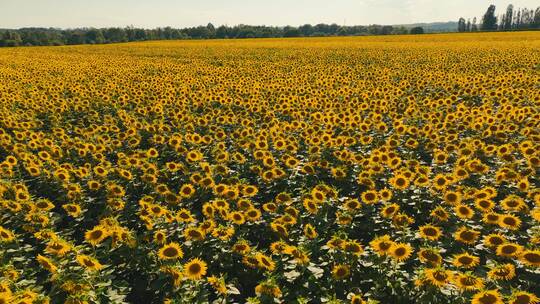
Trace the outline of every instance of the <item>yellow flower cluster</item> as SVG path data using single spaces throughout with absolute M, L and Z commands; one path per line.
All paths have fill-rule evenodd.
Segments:
M 255 303 L 412 303 L 539 303 L 540 255 L 540 32 L 368 37 L 146 42 L 114 45 L 0 49 L 0 303 L 206 303 L 214 300 Z

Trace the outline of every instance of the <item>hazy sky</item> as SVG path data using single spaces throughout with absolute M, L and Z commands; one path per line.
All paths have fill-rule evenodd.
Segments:
M 177 27 L 204 25 L 211 22 L 215 25 L 225 24 L 230 25 L 242 24 L 261 25 L 299 25 L 307 23 L 336 23 L 341 25 L 392 24 L 443 21 L 455 21 L 461 16 L 467 18 L 482 15 L 490 4 L 497 5 L 497 14 L 503 11 L 510 2 L 516 7 L 535 8 L 540 5 L 539 0 L 494 0 L 490 1 L 478 0 L 143 0 L 0 0 L 0 28 L 15 28 L 32 26 L 70 28 L 77 27 L 92 27 L 129 26 L 151 28 L 168 26 Z

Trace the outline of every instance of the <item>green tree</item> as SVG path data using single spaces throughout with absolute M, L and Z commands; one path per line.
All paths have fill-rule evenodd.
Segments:
M 16 32 L 7 30 L 9 31 L 4 32 L 0 40 L 0 46 L 18 46 L 22 44 L 22 40 L 20 35 Z
M 504 30 L 508 30 L 512 29 L 514 13 L 514 8 L 512 4 L 509 4 L 507 8 L 506 12 L 503 19 L 503 25 L 502 25 Z
M 87 31 L 85 35 L 85 42 L 89 44 L 101 44 L 105 42 L 105 39 L 101 30 L 99 29 L 92 28 Z
M 477 18 L 475 17 L 474 17 L 472 22 L 471 29 L 472 32 L 477 32 L 478 30 L 477 22 Z
M 410 29 L 410 34 L 424 34 L 424 30 L 423 27 L 414 27 Z
M 495 15 L 496 6 L 494 5 L 490 5 L 487 10 L 482 19 L 482 27 L 481 25 L 482 30 L 488 31 L 497 30 L 497 19 Z
M 128 41 L 127 35 L 125 30 L 121 28 L 109 28 L 105 30 L 103 34 L 106 42 L 111 43 L 120 42 L 124 42 Z
M 465 32 L 466 30 L 466 23 L 464 18 L 462 16 L 458 21 L 458 32 Z

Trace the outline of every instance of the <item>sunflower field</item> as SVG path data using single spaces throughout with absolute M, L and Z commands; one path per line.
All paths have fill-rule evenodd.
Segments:
M 540 32 L 452 34 L 400 36 L 145 42 L 91 46 L 0 48 L 0 303 L 415 303 L 532 304 L 540 301 Z

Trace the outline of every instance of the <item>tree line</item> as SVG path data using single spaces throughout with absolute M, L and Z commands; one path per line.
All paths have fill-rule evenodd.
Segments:
M 396 27 L 384 25 L 354 26 L 342 26 L 335 24 L 322 24 L 312 25 L 308 24 L 297 27 L 291 26 L 280 27 L 270 26 L 253 26 L 249 25 L 223 26 L 216 27 L 210 23 L 206 26 L 191 27 L 178 29 L 169 27 L 152 29 L 147 29 L 131 27 L 121 28 L 87 28 L 67 29 L 45 28 L 24 28 L 13 30 L 0 30 L 0 46 L 38 46 L 61 45 L 88 44 L 116 43 L 123 42 L 153 40 L 200 39 L 256 38 L 299 37 L 327 36 L 381 35 L 400 34 L 420 34 L 424 32 L 423 28 L 419 27 L 408 29 L 404 27 Z
M 0 46 L 39 46 L 112 43 L 153 40 L 202 39 L 259 38 L 302 37 L 343 36 L 372 35 L 411 34 L 423 34 L 425 30 L 421 27 L 407 28 L 403 26 L 377 25 L 361 26 L 343 26 L 335 24 L 320 24 L 314 25 L 306 24 L 298 27 L 290 26 L 281 27 L 273 26 L 260 26 L 244 25 L 228 26 L 224 25 L 216 27 L 210 23 L 205 26 L 182 28 L 174 28 L 170 27 L 151 29 L 129 27 L 60 29 L 54 28 L 24 28 L 12 30 L 0 30 Z M 530 29 L 540 29 L 540 6 L 535 10 L 525 8 L 516 9 L 510 4 L 507 8 L 506 12 L 497 16 L 495 5 L 490 5 L 478 25 L 476 17 L 466 21 L 463 17 L 459 19 L 457 32 L 525 30 Z
M 507 8 L 505 13 L 496 16 L 496 5 L 490 5 L 483 16 L 480 25 L 477 25 L 477 18 L 473 17 L 472 23 L 470 19 L 466 21 L 462 16 L 458 22 L 458 32 L 474 32 L 479 30 L 486 31 L 504 31 L 521 30 L 540 29 L 540 7 L 536 8 L 536 10 L 525 8 L 519 9 L 515 9 L 511 3 Z

